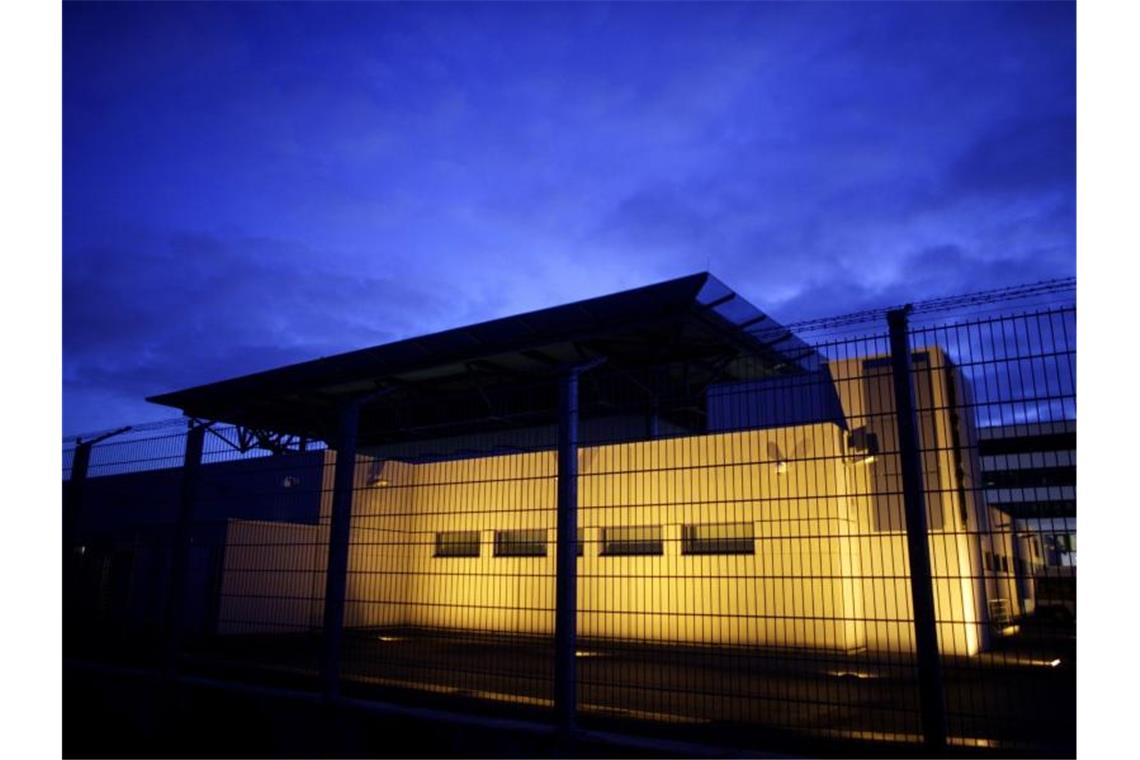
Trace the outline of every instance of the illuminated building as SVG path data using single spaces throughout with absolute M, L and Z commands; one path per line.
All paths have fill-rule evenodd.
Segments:
M 348 557 L 345 626 L 356 628 L 437 628 L 544 635 L 554 632 L 557 461 L 552 439 L 551 368 L 581 360 L 605 360 L 605 388 L 587 386 L 578 461 L 578 635 L 598 638 L 856 651 L 913 649 L 913 624 L 889 363 L 878 351 L 829 361 L 709 275 L 697 276 L 191 389 L 154 399 L 195 416 L 330 440 L 321 424 L 339 396 L 376 398 L 361 414 Z M 913 354 L 939 639 L 943 653 L 973 654 L 987 646 L 995 625 L 1021 613 L 1010 567 L 987 567 L 986 556 L 1012 555 L 1008 517 L 981 502 L 977 444 L 966 380 L 936 345 Z M 316 523 L 230 518 L 226 524 L 217 623 L 219 633 L 284 632 L 321 627 L 336 453 L 323 453 L 324 500 Z
M 1004 567 L 1009 564 L 1017 576 L 1020 594 L 1027 612 L 1032 612 L 1038 603 L 1054 612 L 1075 615 L 1076 527 L 1076 421 L 1071 418 L 982 428 L 979 437 L 979 451 L 987 503 L 1011 516 L 1017 539 L 1011 555 L 987 558 L 992 564 Z

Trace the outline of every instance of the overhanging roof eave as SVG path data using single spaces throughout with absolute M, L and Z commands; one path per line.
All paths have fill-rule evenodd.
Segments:
M 553 369 L 552 363 L 533 356 L 557 353 L 557 346 L 584 344 L 671 322 L 743 352 L 778 360 L 779 350 L 734 325 L 700 299 L 707 286 L 737 296 L 706 272 L 640 288 L 381 345 L 149 397 L 148 401 L 178 408 L 189 416 L 244 424 L 243 419 L 255 419 L 268 428 L 274 416 L 293 406 L 288 417 L 321 413 L 334 407 L 337 397 L 360 385 L 360 391 L 400 381 L 401 375 L 454 364 L 493 360 L 507 356 L 533 361 L 536 377 Z M 623 355 L 611 346 L 609 358 L 621 363 Z

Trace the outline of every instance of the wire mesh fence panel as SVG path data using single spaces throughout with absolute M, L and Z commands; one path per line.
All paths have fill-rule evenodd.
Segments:
M 969 554 L 955 558 L 947 547 L 932 546 L 936 583 L 959 588 L 962 595 L 974 595 L 977 621 L 964 619 L 954 627 L 968 633 L 973 628 L 977 642 L 965 656 L 952 656 L 942 641 L 948 723 L 952 733 L 1010 749 L 1072 746 L 1075 737 L 1076 611 L 1075 579 L 1076 481 L 1075 308 L 1067 307 L 913 327 L 910 337 L 915 351 L 939 345 L 946 356 L 946 388 L 918 402 L 934 419 L 946 419 L 947 429 L 923 442 L 923 456 L 946 461 L 949 476 L 926 483 L 928 501 L 951 513 L 956 505 L 963 514 L 946 537 L 959 546 L 971 546 Z M 1075 551 L 1047 552 L 1048 543 L 1060 544 Z
M 97 655 L 122 660 L 156 662 L 160 657 L 169 611 L 171 559 L 174 552 L 174 523 L 178 506 L 179 470 L 185 438 L 184 426 L 103 440 L 93 444 L 64 446 L 69 465 L 64 483 L 64 628 L 65 656 Z
M 967 314 L 956 301 L 914 311 L 909 337 L 915 449 L 898 414 L 897 363 L 881 313 L 803 329 L 814 341 L 768 333 L 760 317 L 749 330 L 770 352 L 688 342 L 684 351 L 655 345 L 580 372 L 575 405 L 560 404 L 560 367 L 530 375 L 472 362 L 462 388 L 437 379 L 361 407 L 359 440 L 339 486 L 337 446 L 297 435 L 215 423 L 189 435 L 185 427 L 146 427 L 93 443 L 65 440 L 65 503 L 74 526 L 66 541 L 65 656 L 160 660 L 196 672 L 338 688 L 354 694 L 563 713 L 570 683 L 573 715 L 583 724 L 676 730 L 707 741 L 872 742 L 871 747 L 916 745 L 930 738 L 928 685 L 937 684 L 948 747 L 1064 754 L 1075 742 L 1075 307 L 1046 305 L 1014 316 L 980 314 L 978 300 Z M 574 599 L 558 592 L 559 514 L 573 508 L 577 528 L 561 541 L 574 555 Z M 923 608 L 919 588 L 931 598 L 935 669 L 922 656 Z M 576 477 L 559 471 L 560 452 L 576 456 Z M 344 538 L 338 538 L 338 504 L 350 504 Z M 914 561 L 915 546 L 925 546 L 930 577 Z M 925 530 L 915 542 L 914 508 L 925 514 Z M 573 620 L 573 640 L 558 633 L 564 619 Z M 908 501 L 908 485 L 917 475 L 923 489 Z
M 186 638 L 184 652 L 196 665 L 238 674 L 272 671 L 279 678 L 291 676 L 311 684 L 318 674 L 329 538 L 327 522 L 321 520 L 322 506 L 329 499 L 325 481 L 327 451 L 294 450 L 251 459 L 233 448 L 228 458 L 216 451 L 213 463 L 202 466 L 195 500 L 187 615 L 183 625 Z M 230 439 L 232 431 L 223 429 L 206 435 Z
M 836 664 L 836 654 L 857 646 L 860 624 L 848 577 L 853 550 L 846 511 L 839 400 L 818 374 L 784 376 L 757 362 L 739 362 L 702 381 L 709 401 L 702 411 L 683 372 L 660 372 L 652 408 L 659 437 L 609 441 L 583 450 L 581 520 L 588 548 L 582 561 L 579 631 L 593 655 L 582 664 L 583 704 L 679 723 L 760 723 L 777 728 L 817 728 L 852 703 L 844 683 L 827 673 L 846 669 Z
M 502 452 L 503 437 L 468 436 L 437 442 L 429 448 L 389 443 L 359 456 L 351 532 L 345 624 L 349 631 L 343 676 L 354 684 L 467 696 L 499 702 L 549 706 L 552 675 L 551 642 L 554 614 L 554 455 L 548 450 Z
M 283 610 L 292 604 L 285 589 L 301 586 L 300 576 L 324 570 L 318 556 L 296 564 L 293 548 L 307 546 L 309 554 L 320 555 L 328 541 L 315 538 L 320 496 L 323 451 L 277 458 L 241 445 L 235 427 L 213 426 L 204 441 L 202 459 L 191 501 L 187 504 L 186 422 L 173 429 L 132 431 L 92 446 L 85 482 L 65 482 L 65 508 L 77 534 L 67 552 L 65 620 L 70 653 L 98 648 L 129 659 L 160 660 L 176 621 L 194 644 L 205 637 L 271 625 L 281 617 L 281 631 L 289 626 Z M 252 580 L 258 577 L 278 580 L 269 592 Z M 172 618 L 171 599 L 180 600 L 179 619 Z M 186 563 L 184 572 L 174 572 L 179 561 Z M 178 525 L 185 509 L 187 523 Z

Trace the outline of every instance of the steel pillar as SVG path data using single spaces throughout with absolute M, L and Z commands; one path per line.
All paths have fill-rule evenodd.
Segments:
M 185 600 L 194 511 L 196 504 L 204 439 L 208 424 L 192 421 L 187 432 L 180 493 L 179 510 L 176 518 L 172 540 L 172 562 L 168 598 L 166 667 L 172 675 L 177 669 L 177 661 L 181 651 L 184 630 Z
M 70 478 L 65 485 L 63 521 L 63 583 L 64 599 L 63 612 L 65 635 L 74 626 L 85 619 L 85 611 L 81 609 L 85 601 L 81 591 L 84 557 L 79 554 L 78 545 L 80 537 L 84 493 L 93 441 L 78 442 L 73 457 Z
M 577 704 L 576 639 L 577 609 L 577 535 L 578 479 L 579 378 L 581 373 L 601 364 L 603 359 L 596 360 L 564 368 L 559 378 L 557 477 L 556 587 L 554 687 L 554 703 L 557 723 L 562 730 L 568 733 L 575 729 Z
M 561 729 L 570 730 L 574 729 L 577 705 L 576 640 L 577 584 L 577 489 L 578 467 L 578 425 L 579 421 L 578 392 L 579 368 L 571 368 L 564 371 L 559 381 L 559 408 L 557 486 L 556 578 L 555 665 L 554 701 L 557 721 Z
M 78 440 L 73 456 L 71 471 L 64 497 L 63 537 L 64 543 L 64 556 L 68 557 L 74 550 L 80 536 L 84 497 L 92 449 L 98 443 L 131 430 L 129 425 L 98 436 L 89 440 Z
M 339 695 L 345 601 L 352 509 L 355 481 L 357 435 L 361 402 L 357 398 L 343 402 L 340 408 L 338 425 L 334 447 L 336 451 L 325 588 L 321 661 L 321 674 L 322 690 L 326 699 L 334 699 Z
M 64 557 L 69 558 L 74 550 L 79 535 L 85 487 L 89 467 L 91 452 L 94 441 L 79 442 L 75 450 L 64 503 Z
M 910 581 L 918 671 L 920 703 L 924 741 L 929 750 L 939 752 L 946 746 L 947 728 L 943 684 L 935 615 L 922 458 L 912 379 L 912 364 L 907 316 L 910 306 L 887 312 L 889 331 L 894 395 L 910 572 Z
M 646 415 L 646 434 L 648 438 L 655 439 L 659 437 L 659 413 L 660 403 L 656 391 L 651 398 Z

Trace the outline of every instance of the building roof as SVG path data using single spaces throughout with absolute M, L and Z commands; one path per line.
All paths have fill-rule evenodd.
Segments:
M 631 290 L 421 336 L 154 396 L 147 400 L 180 409 L 188 416 L 328 440 L 339 403 L 351 396 L 375 396 L 361 414 L 361 443 L 386 443 L 487 428 L 492 421 L 497 429 L 549 421 L 555 404 L 550 394 L 559 367 L 602 357 L 607 373 L 644 387 L 643 371 L 670 365 L 677 381 L 702 390 L 711 383 L 817 370 L 822 360 L 817 352 L 708 273 L 700 273 Z M 533 392 L 518 394 L 520 383 Z

